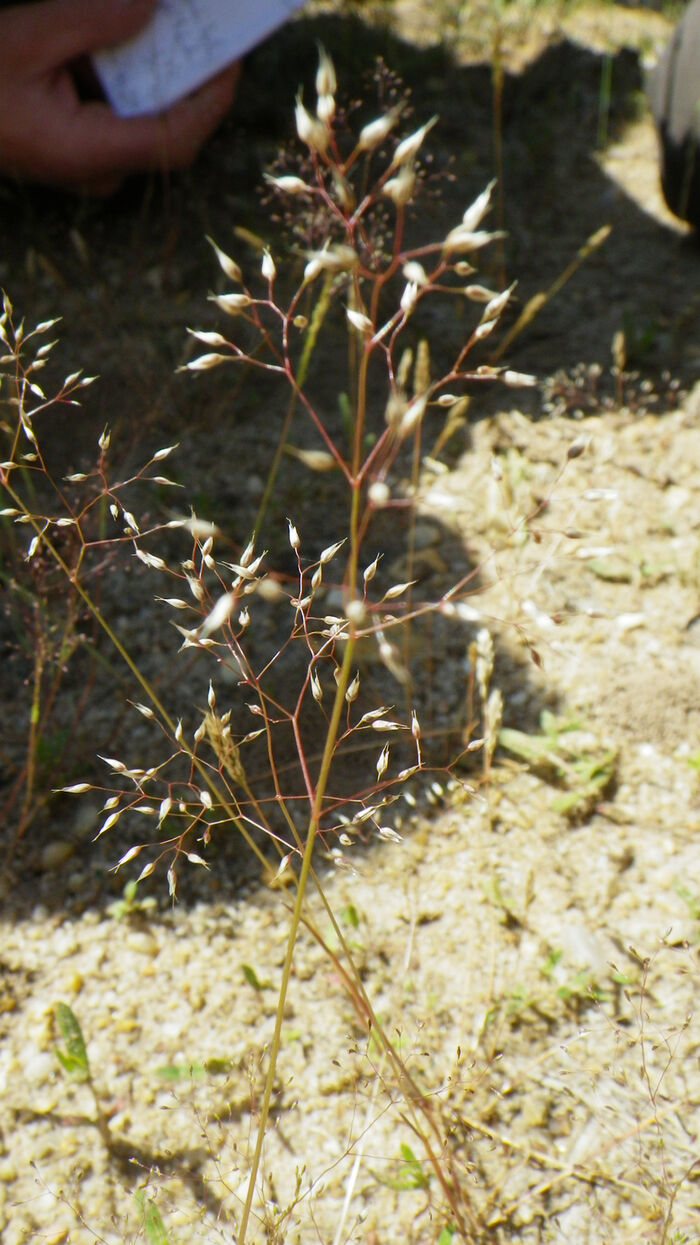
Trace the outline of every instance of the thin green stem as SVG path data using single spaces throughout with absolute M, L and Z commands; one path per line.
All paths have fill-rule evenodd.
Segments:
M 298 366 L 294 388 L 289 400 L 283 424 L 256 517 L 254 526 L 253 539 L 257 541 L 274 488 L 282 459 L 299 392 L 304 385 L 319 333 L 331 303 L 332 283 L 331 277 L 327 277 L 313 311 Z
M 354 655 L 355 639 L 353 630 L 347 642 L 330 719 L 310 818 L 291 920 L 277 1006 L 276 1016 L 255 1147 L 238 1237 L 239 1245 L 245 1243 L 262 1153 L 281 1042 L 282 1027 L 289 984 L 308 880 L 311 872 L 313 853 L 334 752 Z
M 41 704 L 41 693 L 45 662 L 44 637 L 40 627 L 37 623 L 32 696 L 27 754 L 24 797 L 14 841 L 14 845 L 22 837 L 29 818 L 31 804 L 34 792 L 38 743 L 40 734 Z

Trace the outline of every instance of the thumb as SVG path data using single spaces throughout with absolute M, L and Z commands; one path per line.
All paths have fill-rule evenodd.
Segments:
M 28 66 L 41 69 L 54 68 L 84 54 L 125 41 L 137 34 L 153 14 L 159 0 L 42 0 L 14 11 L 13 28 L 9 38 L 17 47 L 18 56 Z

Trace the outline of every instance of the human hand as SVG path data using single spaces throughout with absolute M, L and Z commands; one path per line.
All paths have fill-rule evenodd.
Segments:
M 230 107 L 238 75 L 238 65 L 230 66 L 198 90 L 160 115 L 120 118 L 104 100 L 81 100 L 72 71 L 71 63 L 93 51 L 125 41 L 136 34 L 152 14 L 158 0 L 40 0 L 36 3 L 0 10 L 0 171 L 18 179 L 46 183 L 101 194 L 113 192 L 128 172 L 187 165 Z

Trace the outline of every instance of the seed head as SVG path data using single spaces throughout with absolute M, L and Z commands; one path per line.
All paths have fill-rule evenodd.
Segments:
M 312 696 L 317 703 L 321 702 L 323 698 L 323 689 L 315 669 L 310 672 L 310 683 Z
M 296 195 L 310 193 L 310 187 L 300 177 L 292 175 L 284 175 L 276 177 L 268 173 L 264 173 L 264 178 L 267 183 L 275 189 L 285 194 Z
M 386 841 L 400 843 L 403 841 L 401 835 L 396 832 L 392 827 L 386 826 L 382 826 L 378 828 L 378 833 L 379 837 Z
M 305 271 L 305 280 L 313 279 L 319 272 L 324 271 L 335 273 L 350 271 L 357 267 L 359 260 L 358 254 L 353 247 L 345 244 L 338 244 L 333 246 L 329 245 L 324 246 L 321 250 L 309 253 L 308 258 L 309 262 Z M 318 268 L 314 269 L 313 276 L 308 275 L 311 264 L 317 264 Z
M 483 313 L 483 320 L 497 319 L 501 314 L 509 301 L 515 287 L 515 281 L 505 290 L 490 299 Z
M 198 371 L 208 370 L 220 365 L 221 363 L 230 361 L 229 357 L 221 354 L 212 352 L 202 355 L 187 363 L 185 366 L 187 370 Z
M 464 212 L 462 224 L 464 229 L 469 232 L 472 232 L 478 228 L 490 205 L 492 192 L 495 185 L 495 180 L 492 180 L 486 188 Z
M 318 97 L 316 112 L 317 117 L 324 125 L 329 126 L 335 115 L 336 108 L 335 99 L 332 94 L 325 94 Z
M 418 261 L 413 260 L 405 263 L 402 270 L 407 282 L 415 284 L 416 286 L 423 287 L 428 284 L 428 278 L 424 268 Z
M 234 316 L 239 315 L 246 308 L 250 306 L 253 301 L 248 294 L 238 293 L 231 293 L 222 295 L 210 295 L 208 300 L 214 302 L 217 306 L 227 314 Z
M 225 346 L 227 343 L 225 338 L 219 333 L 199 330 L 195 330 L 188 328 L 187 332 L 205 345 L 216 346 Z
M 308 284 L 317 278 L 323 270 L 323 266 L 318 258 L 312 258 L 305 266 L 303 279 L 304 284 Z
M 415 282 L 409 281 L 406 285 L 400 301 L 400 307 L 406 316 L 410 315 L 416 304 L 418 297 L 418 287 Z
M 370 486 L 368 490 L 368 498 L 372 505 L 377 508 L 382 508 L 388 504 L 391 496 L 389 485 L 384 481 L 374 481 Z
M 534 387 L 537 383 L 537 379 L 534 375 L 522 373 L 508 369 L 501 374 L 501 378 L 506 385 L 513 387 Z
M 220 249 L 216 243 L 211 237 L 207 237 L 207 240 L 213 249 L 220 266 L 226 275 L 230 279 L 239 284 L 243 284 L 243 276 L 240 268 L 233 259 Z
M 489 320 L 482 320 L 475 330 L 473 335 L 475 341 L 479 341 L 490 335 L 498 323 L 496 319 L 491 319 Z
M 404 394 L 401 389 L 392 388 L 390 392 L 385 410 L 385 421 L 389 427 L 394 427 L 399 424 L 407 407 L 407 402 Z
M 348 183 L 337 168 L 332 168 L 332 175 L 333 184 L 336 197 L 341 206 L 345 211 L 350 212 L 355 204 L 355 199 L 351 188 Z
M 367 584 L 373 580 L 377 571 L 379 561 L 382 555 L 378 554 L 372 562 L 365 569 L 363 573 L 363 579 L 365 584 Z
M 399 143 L 394 153 L 390 166 L 392 170 L 399 167 L 414 158 L 421 146 L 428 132 L 436 123 L 438 119 L 435 115 L 432 119 Z
M 358 151 L 372 151 L 384 141 L 396 124 L 400 114 L 400 107 L 395 107 L 382 116 L 364 126 L 359 135 L 357 146 Z
M 216 631 L 227 621 L 231 614 L 236 602 L 236 596 L 233 592 L 229 592 L 220 597 L 204 621 L 200 629 L 200 634 L 206 637 Z
M 397 208 L 402 208 L 410 201 L 414 193 L 416 178 L 414 167 L 412 163 L 406 163 L 400 169 L 397 175 L 386 182 L 383 189 L 383 193 L 390 198 Z
M 504 236 L 502 231 L 489 232 L 485 231 L 473 231 L 463 224 L 454 228 L 447 236 L 444 246 L 445 252 L 455 252 L 468 253 L 482 248 L 491 242 Z
M 370 336 L 373 332 L 373 328 L 372 321 L 365 315 L 350 308 L 346 308 L 346 314 L 348 321 L 355 330 L 365 336 Z
M 263 258 L 261 267 L 262 275 L 267 281 L 271 282 L 275 279 L 277 271 L 269 249 L 265 249 L 263 252 Z
M 353 626 L 358 627 L 362 626 L 366 618 L 366 608 L 364 602 L 359 599 L 353 599 L 346 605 L 345 614 L 347 619 Z
M 319 61 L 315 82 L 316 91 L 319 98 L 326 96 L 334 96 L 337 89 L 337 79 L 334 65 L 332 60 L 322 45 L 318 43 Z
M 465 287 L 464 292 L 466 297 L 475 302 L 486 303 L 490 302 L 496 295 L 495 291 L 491 290 L 484 286 L 479 284 L 471 284 Z
M 344 539 L 329 546 L 322 551 L 319 558 L 320 565 L 325 565 L 329 563 L 345 542 L 345 537 Z
M 402 439 L 414 431 L 420 423 L 424 415 L 428 400 L 429 392 L 426 392 L 417 396 L 410 404 L 404 413 L 401 419 L 398 430 L 399 435 Z
M 304 105 L 301 96 L 297 95 L 295 110 L 295 120 L 297 132 L 300 139 L 310 150 L 322 155 L 327 149 L 329 141 L 329 131 L 324 123 L 310 114 Z
M 352 703 L 358 696 L 360 687 L 360 675 L 358 670 L 355 675 L 352 681 L 348 686 L 345 694 L 345 698 L 348 703 Z

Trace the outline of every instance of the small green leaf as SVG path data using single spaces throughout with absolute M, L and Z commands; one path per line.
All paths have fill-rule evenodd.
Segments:
M 624 558 L 617 556 L 608 556 L 588 560 L 585 567 L 599 578 L 603 580 L 615 583 L 630 583 L 634 576 L 634 569 L 628 564 Z
M 539 970 L 541 975 L 547 978 L 551 978 L 557 965 L 561 959 L 563 954 L 562 950 L 551 948 L 548 953 L 546 958 Z
M 154 1201 L 146 1197 L 144 1190 L 139 1188 L 134 1195 L 141 1220 L 141 1224 L 150 1245 L 169 1245 L 169 1238 L 160 1213 Z
M 245 980 L 257 991 L 271 988 L 271 982 L 261 982 L 254 968 L 250 965 L 243 963 L 241 967 Z
M 57 1049 L 55 1053 L 58 1060 L 65 1073 L 74 1080 L 79 1081 L 83 1081 L 87 1079 L 84 1069 L 79 1062 Z
M 64 1071 L 75 1080 L 84 1081 L 88 1080 L 90 1075 L 89 1061 L 86 1046 L 81 1027 L 75 1015 L 69 1006 L 62 1002 L 58 1002 L 55 1008 L 55 1017 L 57 1026 L 65 1044 L 65 1051 L 56 1048 L 56 1055 Z
M 410 1146 L 403 1142 L 400 1147 L 401 1153 L 404 1163 L 401 1174 L 408 1183 L 406 1187 L 421 1188 L 427 1188 L 429 1184 L 429 1176 L 424 1172 L 422 1163 L 415 1155 Z
M 357 910 L 353 903 L 349 903 L 341 912 L 341 917 L 344 922 L 356 929 L 360 926 L 360 918 Z
M 134 879 L 130 879 L 125 885 L 123 891 L 124 902 L 129 906 L 133 905 L 135 903 L 138 890 L 138 882 Z
M 512 753 L 536 769 L 541 768 L 556 770 L 558 762 L 552 735 L 531 735 L 513 728 L 502 728 L 498 733 L 498 742 L 501 747 Z
M 178 1082 L 189 1080 L 206 1075 L 206 1065 L 200 1062 L 194 1062 L 189 1064 L 175 1065 L 167 1065 L 161 1066 L 155 1069 L 155 1074 L 163 1079 L 171 1081 Z
M 633 978 L 629 975 L 616 969 L 611 974 L 612 981 L 617 985 L 630 986 L 633 984 Z
M 380 1175 L 377 1171 L 373 1173 L 382 1185 L 398 1191 L 424 1189 L 429 1187 L 430 1177 L 424 1170 L 421 1162 L 415 1155 L 409 1145 L 403 1142 L 400 1146 L 402 1161 L 395 1176 Z
M 206 1060 L 203 1066 L 207 1074 L 212 1075 L 225 1075 L 229 1073 L 233 1067 L 233 1061 L 223 1057 L 213 1057 Z
M 451 1245 L 455 1231 L 455 1227 L 451 1224 L 447 1224 L 442 1229 L 438 1238 L 437 1245 Z

